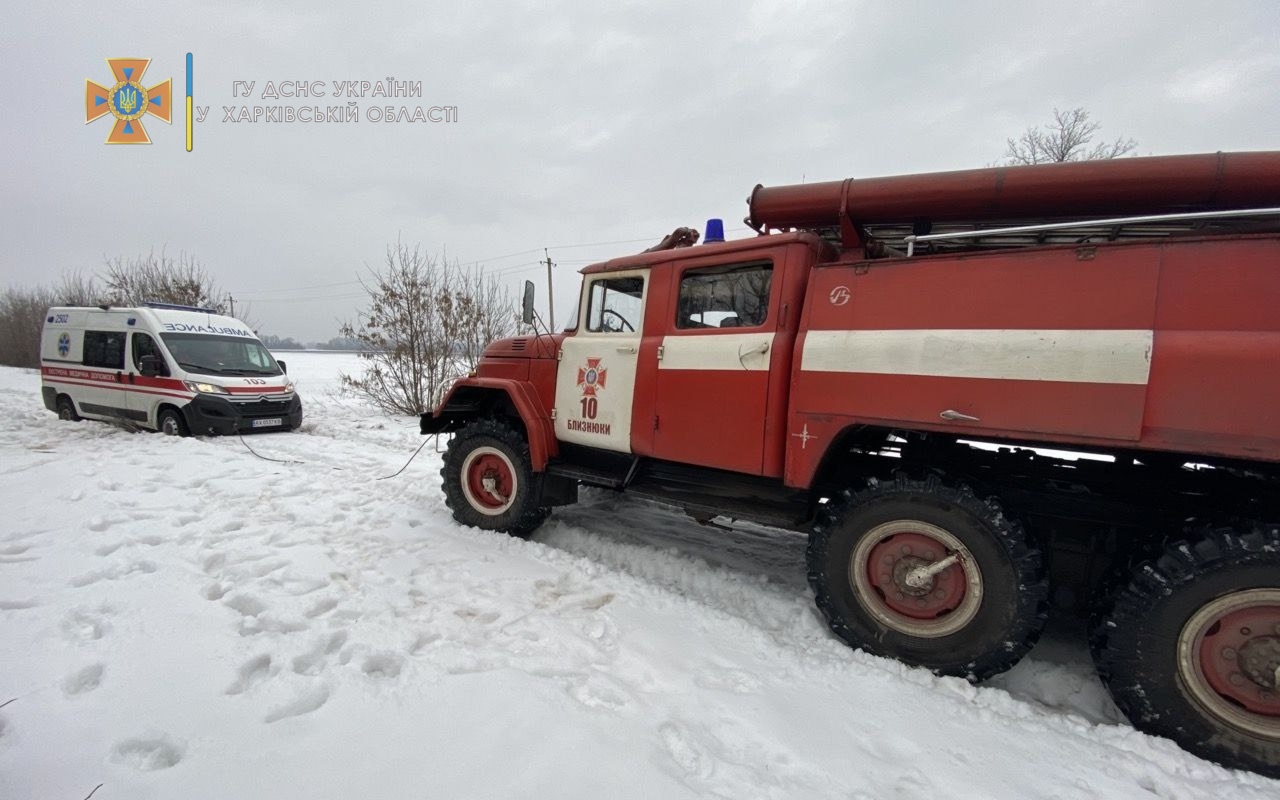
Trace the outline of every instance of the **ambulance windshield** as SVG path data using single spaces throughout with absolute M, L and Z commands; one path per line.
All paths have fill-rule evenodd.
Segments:
M 282 371 L 268 350 L 258 340 L 242 337 L 178 333 L 164 333 L 161 337 L 170 353 L 181 368 L 192 373 L 239 376 L 248 375 L 282 375 Z

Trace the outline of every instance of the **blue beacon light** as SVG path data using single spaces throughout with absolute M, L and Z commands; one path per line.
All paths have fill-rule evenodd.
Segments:
M 704 241 L 703 239 L 703 244 L 720 243 L 725 241 L 724 234 L 723 220 L 718 218 L 707 219 Z

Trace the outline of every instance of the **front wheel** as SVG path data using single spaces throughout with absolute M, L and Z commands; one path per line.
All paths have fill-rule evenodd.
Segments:
M 1117 705 L 1139 730 L 1172 739 L 1199 756 L 1280 779 L 1280 526 L 1273 525 L 1245 530 L 1220 529 L 1203 532 L 1196 540 L 1173 543 L 1156 560 L 1139 565 L 1109 611 L 1101 615 L 1091 643 L 1098 670 Z
M 1029 650 L 1040 634 L 1047 615 L 1048 584 L 1042 556 L 1019 525 L 1007 517 L 993 500 L 980 500 L 965 486 L 948 486 L 934 476 L 922 481 L 900 476 L 859 493 L 847 493 L 824 506 L 807 549 L 808 574 L 818 607 L 834 632 L 852 646 L 946 674 L 981 680 L 1008 669 Z
M 441 472 L 446 503 L 459 523 L 484 529 L 502 531 L 518 536 L 526 536 L 539 526 L 549 515 L 551 509 L 539 506 L 540 476 L 533 472 L 528 445 L 523 436 L 509 425 L 498 420 L 484 419 L 471 422 L 455 434 L 447 447 Z
M 189 435 L 189 431 L 186 423 L 179 412 L 171 408 L 166 408 L 160 411 L 157 423 L 158 430 L 166 435 L 184 437 Z

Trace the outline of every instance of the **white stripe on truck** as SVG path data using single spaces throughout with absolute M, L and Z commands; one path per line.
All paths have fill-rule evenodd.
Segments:
M 664 337 L 662 344 L 664 349 L 658 368 L 666 370 L 739 371 L 766 371 L 770 364 L 770 352 L 775 333 L 756 332 L 731 334 L 723 333 Z
M 993 330 L 927 329 L 919 330 L 810 330 L 805 337 L 801 366 L 803 371 L 914 375 L 920 376 L 1142 385 L 1148 383 L 1153 337 L 1152 330 Z

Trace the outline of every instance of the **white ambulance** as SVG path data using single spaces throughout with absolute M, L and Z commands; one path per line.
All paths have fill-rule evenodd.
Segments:
M 55 307 L 48 310 L 41 340 L 42 392 L 44 405 L 67 421 L 83 418 L 124 421 L 172 435 L 226 434 L 295 429 L 302 423 L 302 406 L 283 363 L 276 360 L 245 323 L 208 309 L 148 302 L 144 307 Z

